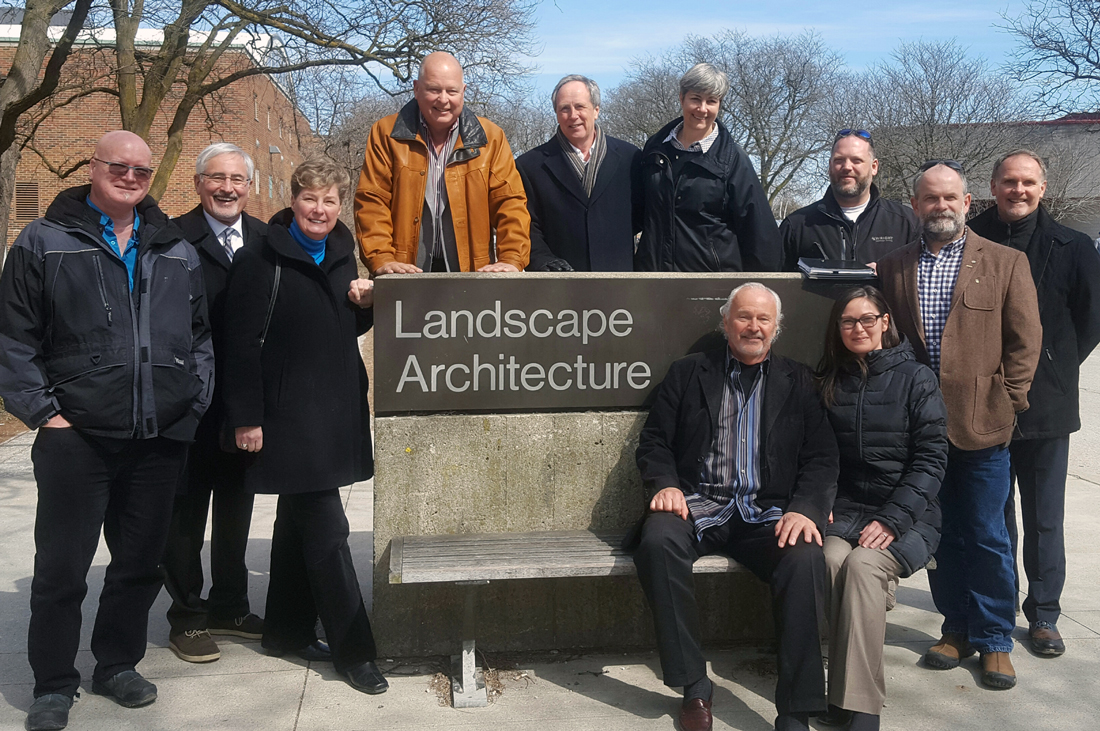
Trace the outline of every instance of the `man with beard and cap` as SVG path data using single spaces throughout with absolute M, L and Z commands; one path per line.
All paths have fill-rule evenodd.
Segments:
M 166 588 L 173 601 L 166 615 L 170 624 L 169 647 L 179 658 L 190 663 L 216 661 L 221 654 L 210 634 L 232 635 L 249 639 L 262 638 L 263 620 L 251 612 L 248 597 L 248 573 L 245 560 L 254 496 L 243 487 L 248 455 L 220 437 L 224 419 L 221 388 L 224 363 L 225 291 L 232 257 L 243 245 L 255 246 L 267 232 L 266 224 L 244 213 L 255 168 L 250 156 L 237 145 L 223 142 L 210 145 L 196 157 L 195 189 L 200 202 L 193 210 L 173 220 L 200 255 L 215 356 L 215 388 L 213 402 L 199 425 L 179 494 L 176 498 L 169 536 L 163 561 Z M 201 598 L 204 580 L 201 555 L 209 512 L 211 516 L 210 567 L 211 582 L 208 599 Z
M 90 184 L 61 191 L 44 216 L 30 223 L 14 242 L 0 280 L 0 392 L 7 410 L 38 431 L 31 455 L 37 487 L 34 575 L 31 582 L 28 658 L 35 677 L 34 698 L 25 723 L 29 731 L 64 728 L 82 677 L 75 664 L 81 637 L 82 604 L 88 590 L 87 576 L 102 534 L 110 553 L 89 646 L 96 661 L 90 690 L 131 708 L 155 702 L 158 689 L 135 670 L 146 653 L 148 614 L 162 584 L 160 564 L 171 519 L 173 501 L 189 443 L 210 401 L 213 383 L 213 355 L 200 261 L 195 251 L 147 194 L 153 174 L 149 146 L 131 131 L 113 131 L 101 137 L 89 162 Z
M 1060 616 L 1060 596 L 1067 575 L 1063 527 L 1070 434 L 1081 428 L 1078 385 L 1081 365 L 1100 341 L 1100 257 L 1088 236 L 1056 222 L 1041 203 L 1047 184 L 1046 165 L 1036 152 L 1019 148 L 999 157 L 992 170 L 991 191 L 996 204 L 969 222 L 974 232 L 1026 254 L 1038 294 L 1043 334 L 1042 353 L 1028 396 L 1029 409 L 1020 415 L 1010 449 L 1012 466 L 1019 488 L 1024 534 L 1023 563 L 1028 582 L 1027 596 L 1023 603 L 1032 648 L 1041 655 L 1058 656 L 1066 650 L 1056 624 Z M 1014 558 L 1018 547 L 1014 496 L 1010 495 L 1004 510 Z
M 948 464 L 939 495 L 943 516 L 941 542 L 935 556 L 936 568 L 928 572 L 933 599 L 943 618 L 941 639 L 924 656 L 927 667 L 950 670 L 976 651 L 981 653 L 982 683 L 997 690 L 1014 687 L 1017 678 L 1009 657 L 1015 623 L 1012 554 L 1003 515 L 1011 484 L 1009 448 L 1018 414 L 1028 409 L 1028 393 L 1039 357 L 1042 337 L 1036 291 L 1025 254 L 989 241 L 968 230 L 965 223 L 971 200 L 962 166 L 954 160 L 931 160 L 922 165 L 914 181 L 912 203 L 921 224 L 921 238 L 878 261 L 878 273 L 898 329 L 910 340 L 918 359 L 938 373 L 948 415 Z
M 836 260 L 851 260 L 864 264 L 875 262 L 890 252 L 907 244 L 919 235 L 918 219 L 911 209 L 898 202 L 882 199 L 873 181 L 879 167 L 870 133 L 861 129 L 842 129 L 836 133 L 828 168 L 830 185 L 822 199 L 792 213 L 781 223 L 780 230 L 784 251 L 783 271 L 797 271 L 799 258 L 820 258 Z
M 640 230 L 640 203 L 635 194 L 637 187 L 633 183 L 640 152 L 635 146 L 604 133 L 597 123 L 600 107 L 600 89 L 594 81 L 582 75 L 567 75 L 559 81 L 551 94 L 552 103 L 559 125 L 552 139 L 518 157 L 517 166 L 524 183 L 531 220 L 531 259 L 528 271 L 633 271 L 634 234 Z

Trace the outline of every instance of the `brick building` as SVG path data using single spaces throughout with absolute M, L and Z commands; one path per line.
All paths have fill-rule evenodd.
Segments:
M 259 74 L 236 81 L 195 109 L 185 128 L 183 150 L 159 205 L 171 216 L 182 214 L 198 204 L 193 183 L 194 161 L 198 153 L 211 142 L 224 141 L 239 145 L 252 156 L 257 167 L 246 212 L 265 221 L 290 203 L 289 178 L 294 168 L 306 158 L 313 139 L 307 119 L 294 107 L 287 90 L 276 77 Z M 31 149 L 25 149 L 17 169 L 16 189 L 8 235 L 9 246 L 25 225 L 42 214 L 59 191 L 88 181 L 86 164 L 64 178 L 58 175 L 90 157 L 96 140 L 108 130 L 121 128 L 118 99 L 103 93 L 86 96 L 53 112 L 35 131 Z M 62 71 L 64 85 L 67 79 L 112 57 L 101 48 L 113 40 L 113 31 L 96 31 L 98 50 L 91 43 L 74 49 L 72 58 Z M 168 128 L 180 97 L 170 93 L 158 114 L 147 140 L 153 152 L 153 166 L 157 167 L 166 146 Z M 18 42 L 20 25 L 2 23 L 16 19 L 0 16 L 0 70 L 6 73 Z M 219 71 L 225 73 L 244 64 L 254 64 L 257 56 L 252 47 L 241 43 L 221 57 Z M 137 42 L 160 46 L 161 32 L 142 28 Z

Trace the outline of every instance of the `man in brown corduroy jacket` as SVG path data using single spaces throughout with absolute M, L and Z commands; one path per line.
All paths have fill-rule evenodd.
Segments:
M 944 616 L 941 640 L 924 655 L 928 667 L 951 669 L 977 650 L 981 655 L 983 684 L 1003 690 L 1013 687 L 1017 679 L 1009 658 L 1015 621 L 1012 554 L 1002 512 L 1010 490 L 1009 444 L 1018 413 L 1028 409 L 1027 395 L 1038 361 L 1042 337 L 1035 286 L 1025 254 L 979 237 L 964 225 L 970 201 L 963 167 L 953 160 L 934 160 L 924 164 L 915 179 L 912 204 L 920 219 L 922 239 L 894 252 L 878 263 L 878 272 L 898 328 L 911 341 L 918 358 L 938 373 L 948 412 L 949 460 L 939 497 L 943 511 L 942 538 L 928 579 L 937 608 Z

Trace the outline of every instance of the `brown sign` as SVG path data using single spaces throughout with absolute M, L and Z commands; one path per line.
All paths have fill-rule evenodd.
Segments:
M 721 344 L 719 309 L 733 288 L 748 281 L 759 281 L 777 291 L 783 301 L 783 328 L 774 351 L 814 366 L 820 356 L 830 298 L 804 290 L 799 274 L 724 275 L 720 274 L 522 274 L 435 274 L 388 276 L 377 279 L 374 328 L 376 413 L 380 415 L 438 412 L 500 412 L 647 408 L 653 390 L 674 360 L 696 350 Z

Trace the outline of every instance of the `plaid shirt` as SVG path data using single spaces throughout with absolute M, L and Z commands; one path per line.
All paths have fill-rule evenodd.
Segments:
M 939 374 L 942 336 L 950 310 L 953 292 L 961 265 L 966 236 L 965 228 L 963 236 L 942 248 L 937 256 L 932 254 L 923 240 L 917 270 L 918 278 L 917 285 L 920 315 L 923 326 L 926 346 L 932 369 Z
M 681 151 L 706 153 L 717 139 L 719 132 L 717 123 L 715 123 L 710 133 L 702 139 L 687 146 L 685 146 L 680 142 L 679 137 L 683 129 L 683 122 L 680 122 L 665 139 L 664 142 L 671 141 L 673 148 Z
M 774 507 L 764 512 L 754 501 L 761 486 L 760 426 L 762 422 L 762 407 L 769 360 L 763 361 L 749 393 L 745 393 L 740 378 L 742 365 L 727 352 L 726 376 L 718 422 L 710 452 L 705 456 L 700 476 L 699 491 L 685 497 L 699 539 L 705 529 L 725 524 L 736 510 L 746 523 L 762 523 L 780 519 L 783 511 Z

